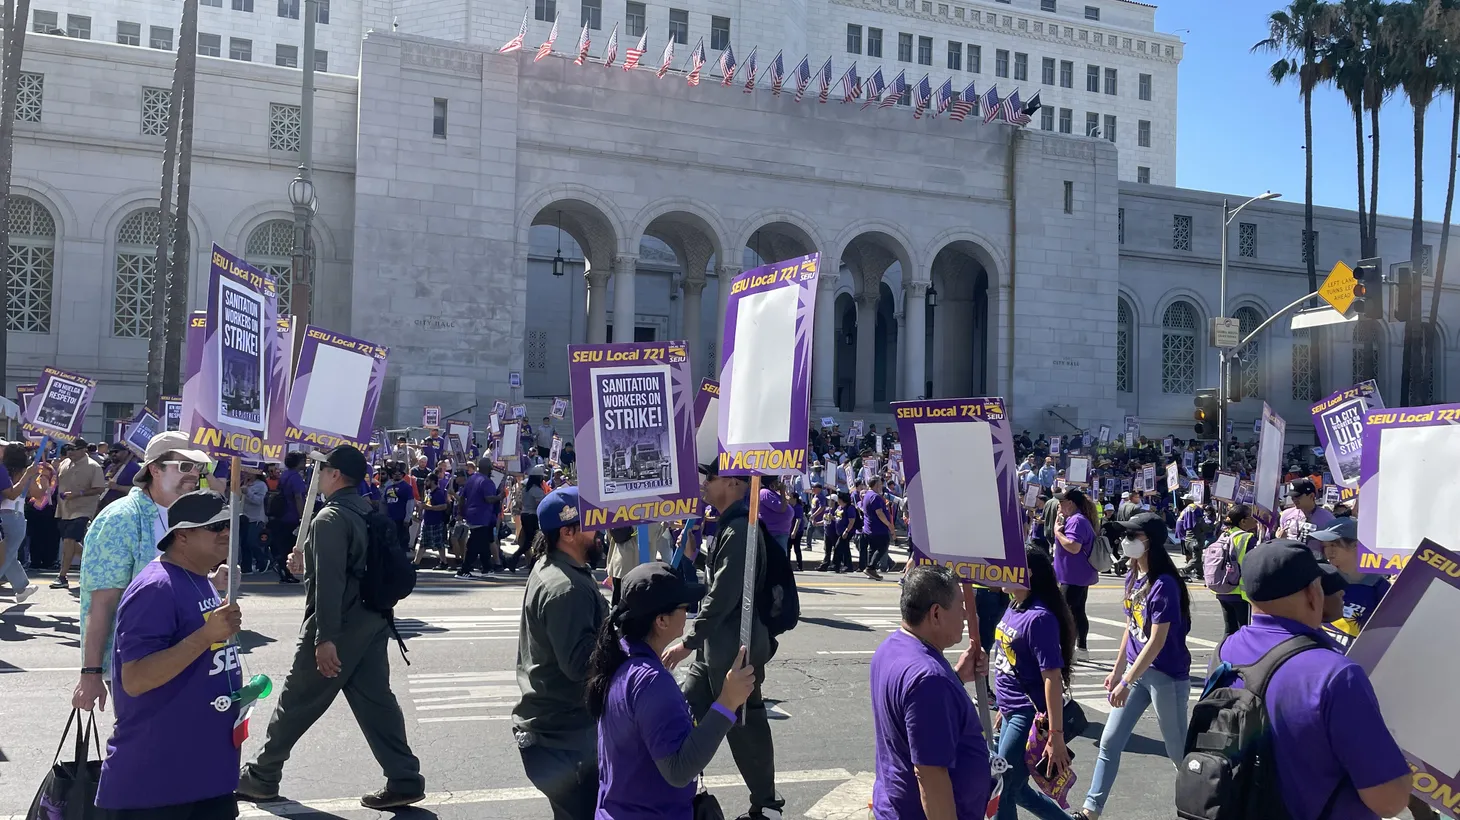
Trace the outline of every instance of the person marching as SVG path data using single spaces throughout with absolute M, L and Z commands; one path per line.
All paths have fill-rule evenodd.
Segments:
M 1223 612 L 1225 635 L 1230 636 L 1249 621 L 1251 609 L 1243 589 L 1242 565 L 1249 551 L 1255 546 L 1259 524 L 1248 504 L 1234 504 L 1229 507 L 1225 519 L 1226 529 L 1220 537 L 1205 549 L 1203 563 L 1207 570 L 1207 584 L 1214 593 Z
M 1154 705 L 1168 757 L 1178 766 L 1183 757 L 1187 730 L 1191 656 L 1186 642 L 1191 623 L 1189 595 L 1182 577 L 1164 547 L 1168 535 L 1164 520 L 1155 513 L 1142 513 L 1121 524 L 1125 531 L 1121 552 L 1132 561 L 1126 582 L 1124 604 L 1128 624 L 1114 666 L 1104 683 L 1112 707 L 1099 743 L 1099 752 L 1083 808 L 1072 816 L 1089 820 L 1099 820 L 1118 772 L 1121 755 L 1138 721 L 1149 705 Z
M 660 655 L 683 634 L 689 608 L 706 594 L 704 585 L 687 583 L 664 562 L 651 562 L 634 567 L 622 580 L 622 597 L 602 625 L 591 659 L 587 691 L 588 713 L 598 721 L 599 777 L 597 820 L 635 820 L 646 817 L 689 817 L 693 811 L 696 778 L 712 759 L 737 719 L 736 713 L 755 688 L 755 670 L 745 664 L 743 647 L 710 709 L 697 725 L 672 673 L 663 665 Z
M 1071 488 L 1056 497 L 1060 509 L 1051 531 L 1058 545 L 1053 558 L 1053 565 L 1062 595 L 1072 613 L 1077 630 L 1076 660 L 1088 661 L 1089 655 L 1087 647 L 1089 624 L 1086 610 L 1089 588 L 1098 582 L 1098 575 L 1092 561 L 1096 532 L 1094 522 L 1098 517 L 1094 505 L 1081 489 Z
M 1323 544 L 1325 557 L 1347 583 L 1343 595 L 1341 617 L 1326 620 L 1323 629 L 1345 652 L 1357 637 L 1370 617 L 1390 588 L 1390 581 L 1385 575 L 1359 572 L 1357 522 L 1354 518 L 1338 518 L 1325 528 L 1312 533 L 1312 537 Z

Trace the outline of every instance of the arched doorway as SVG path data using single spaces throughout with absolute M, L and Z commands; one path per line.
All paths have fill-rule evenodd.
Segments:
M 613 222 L 594 204 L 578 199 L 559 199 L 540 209 L 531 220 L 525 236 L 526 326 L 524 345 L 523 395 L 529 399 L 569 395 L 566 344 L 605 341 L 610 310 L 608 286 L 618 240 Z
M 904 278 L 912 268 L 909 252 L 900 238 L 881 230 L 867 230 L 853 236 L 844 246 L 839 259 L 841 269 L 851 280 L 854 288 L 855 332 L 851 337 L 855 355 L 851 376 L 854 409 L 861 412 L 885 411 L 887 403 L 899 397 L 894 380 L 901 354 L 900 339 L 897 331 L 895 290 L 900 290 Z M 839 375 L 837 382 L 837 398 L 839 408 L 843 401 L 845 378 Z M 839 343 L 846 344 L 847 333 L 839 332 Z
M 982 249 L 969 241 L 956 241 L 941 248 L 935 256 L 931 268 L 931 287 L 927 295 L 927 333 L 929 341 L 928 368 L 931 375 L 927 385 L 929 397 L 961 397 L 990 395 L 992 385 L 990 376 L 991 346 L 989 295 L 990 280 Z
M 857 363 L 858 318 L 856 301 L 850 293 L 842 293 L 835 299 L 836 331 L 834 350 L 835 376 L 834 404 L 837 410 L 848 413 L 855 411 L 855 394 Z
M 717 327 L 715 312 L 720 284 L 717 273 L 723 256 L 719 231 L 705 216 L 687 210 L 667 210 L 653 217 L 645 226 L 639 244 L 633 287 L 634 341 L 684 339 L 689 343 L 693 373 L 696 379 L 708 373 L 715 356 Z M 619 298 L 620 277 L 616 273 L 611 288 L 615 325 L 622 304 Z

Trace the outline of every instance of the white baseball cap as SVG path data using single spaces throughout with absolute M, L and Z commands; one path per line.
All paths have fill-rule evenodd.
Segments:
M 177 460 L 199 463 L 206 463 L 211 460 L 206 452 L 189 448 L 190 442 L 187 434 L 179 431 L 167 431 L 155 435 L 147 445 L 141 465 L 137 474 L 138 478 L 146 474 L 147 466 L 161 459 L 169 453 L 174 453 Z

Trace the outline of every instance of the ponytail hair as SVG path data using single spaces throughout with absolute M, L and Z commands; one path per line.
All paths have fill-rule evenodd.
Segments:
M 626 618 L 626 613 L 616 607 L 600 626 L 594 648 L 590 656 L 585 695 L 586 707 L 591 717 L 596 721 L 603 716 L 608 690 L 617 671 L 629 659 L 621 644 L 621 640 L 644 641 L 652 630 L 657 615 L 646 618 Z

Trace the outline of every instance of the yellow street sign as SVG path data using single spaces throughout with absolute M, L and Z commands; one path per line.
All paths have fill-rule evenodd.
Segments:
M 1341 261 L 1336 263 L 1332 270 L 1318 290 L 1318 295 L 1339 313 L 1346 313 L 1351 306 L 1355 298 L 1354 288 L 1357 283 L 1352 269 Z

